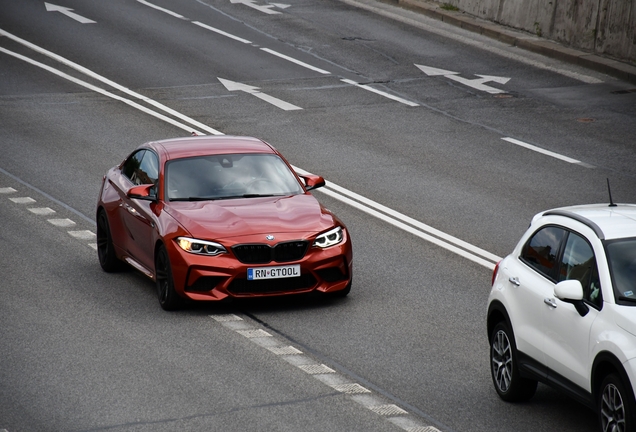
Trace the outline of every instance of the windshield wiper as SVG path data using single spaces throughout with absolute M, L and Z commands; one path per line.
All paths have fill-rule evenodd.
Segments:
M 181 197 L 179 198 L 170 198 L 170 201 L 199 201 L 216 200 L 226 198 L 224 197 Z
M 636 298 L 627 297 L 623 296 L 619 296 L 619 300 L 628 302 L 632 303 L 636 303 Z

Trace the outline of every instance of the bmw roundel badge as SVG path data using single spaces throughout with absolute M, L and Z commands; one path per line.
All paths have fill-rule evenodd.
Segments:
M 275 239 L 276 238 L 272 235 L 267 235 L 266 238 L 267 240 L 271 240 L 270 241 Z

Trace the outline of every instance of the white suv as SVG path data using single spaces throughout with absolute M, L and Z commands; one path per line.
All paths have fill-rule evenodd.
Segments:
M 554 209 L 537 214 L 514 250 L 494 268 L 487 319 L 492 379 L 497 392 L 504 401 L 521 401 L 531 399 L 539 381 L 562 391 L 598 412 L 602 431 L 636 431 L 636 205 L 597 204 Z

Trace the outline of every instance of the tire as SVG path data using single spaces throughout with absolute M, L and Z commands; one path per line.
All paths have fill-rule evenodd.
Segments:
M 173 311 L 179 309 L 183 302 L 181 297 L 176 292 L 174 288 L 174 282 L 169 257 L 165 246 L 162 245 L 158 248 L 155 260 L 155 265 L 157 292 L 159 303 L 162 308 L 167 311 Z
M 97 232 L 96 236 L 98 256 L 100 265 L 103 270 L 110 273 L 124 270 L 126 268 L 126 264 L 117 258 L 112 240 L 108 219 L 105 210 L 100 210 L 97 217 Z
M 597 406 L 601 430 L 605 432 L 636 432 L 636 403 L 634 399 L 633 391 L 625 386 L 622 380 L 615 374 L 609 374 L 604 379 L 598 393 L 598 397 Z
M 513 334 L 509 329 L 505 322 L 500 322 L 494 327 L 491 337 L 490 355 L 491 373 L 492 378 L 495 389 L 502 400 L 509 402 L 519 402 L 529 400 L 535 393 L 537 386 L 537 381 L 521 377 L 517 360 L 517 352 Z

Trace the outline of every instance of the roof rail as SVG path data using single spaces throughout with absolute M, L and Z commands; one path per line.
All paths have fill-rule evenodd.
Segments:
M 553 215 L 567 217 L 575 220 L 584 224 L 592 229 L 596 234 L 600 240 L 605 240 L 604 234 L 600 227 L 592 221 L 586 218 L 575 213 L 563 210 L 551 210 L 543 213 L 544 216 Z

